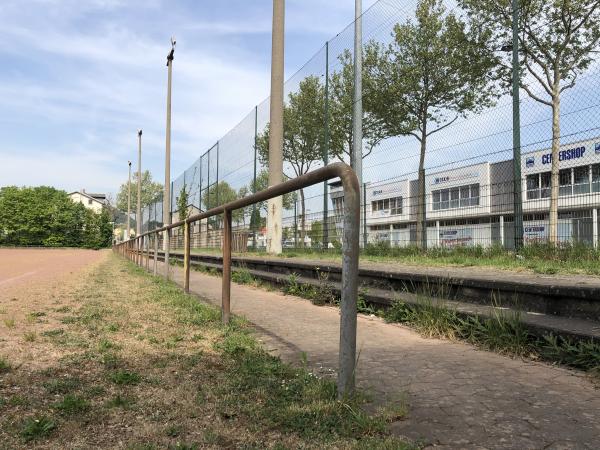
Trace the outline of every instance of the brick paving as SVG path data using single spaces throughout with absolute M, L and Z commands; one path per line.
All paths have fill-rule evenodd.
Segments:
M 541 363 L 511 358 L 479 350 L 467 344 L 423 338 L 408 328 L 361 315 L 358 321 L 358 346 L 359 355 L 357 378 L 358 385 L 372 393 L 375 402 L 396 401 L 404 395 L 409 405 L 408 417 L 391 425 L 395 433 L 437 448 L 542 449 L 600 449 L 600 392 L 584 374 Z M 232 287 L 232 312 L 244 316 L 255 325 L 266 347 L 286 361 L 298 363 L 305 352 L 310 368 L 327 373 L 336 370 L 339 334 L 339 312 L 336 308 L 314 306 L 309 301 L 234 283 Z M 216 304 L 220 304 L 221 279 L 192 271 L 190 283 L 193 292 Z M 182 282 L 182 269 L 174 268 L 174 277 L 177 282 Z

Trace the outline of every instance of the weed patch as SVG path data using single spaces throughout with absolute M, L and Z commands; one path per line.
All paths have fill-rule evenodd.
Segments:
M 22 426 L 21 433 L 20 433 L 25 442 L 29 442 L 35 439 L 42 437 L 48 436 L 56 427 L 56 423 L 51 419 L 45 416 L 39 416 L 37 417 L 29 418 L 25 420 Z

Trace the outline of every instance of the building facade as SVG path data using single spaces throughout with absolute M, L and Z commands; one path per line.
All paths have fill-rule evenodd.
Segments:
M 513 162 L 509 161 L 486 162 L 425 174 L 425 207 L 427 223 L 427 242 L 429 247 L 446 247 L 479 245 L 483 246 L 500 245 L 511 249 L 514 245 L 514 227 Z M 560 242 L 579 242 L 598 247 L 599 232 L 598 213 L 600 207 L 600 138 L 562 146 L 559 152 L 559 210 L 558 233 Z M 366 218 L 368 243 L 387 242 L 392 246 L 407 246 L 416 244 L 416 222 L 419 199 L 417 179 L 405 179 L 386 183 L 371 183 L 365 185 L 363 213 Z M 550 148 L 524 154 L 521 161 L 522 183 L 522 203 L 524 223 L 524 243 L 545 242 L 548 237 L 552 156 Z M 338 225 L 341 226 L 343 195 L 340 183 L 331 183 L 331 197 Z

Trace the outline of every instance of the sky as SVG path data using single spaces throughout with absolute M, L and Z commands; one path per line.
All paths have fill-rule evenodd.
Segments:
M 170 0 L 1 0 L 0 5 L 0 56 L 3 62 L 0 74 L 0 185 L 49 185 L 69 191 L 85 189 L 89 192 L 115 193 L 127 176 L 127 160 L 137 163 L 137 129 L 143 129 L 143 168 L 151 171 L 157 181 L 164 181 L 165 117 L 167 69 L 165 64 L 172 34 L 177 40 L 173 74 L 172 179 L 176 176 L 269 95 L 272 2 L 268 0 Z M 353 21 L 354 0 L 286 0 L 286 80 L 329 40 Z M 375 0 L 363 0 L 366 10 Z

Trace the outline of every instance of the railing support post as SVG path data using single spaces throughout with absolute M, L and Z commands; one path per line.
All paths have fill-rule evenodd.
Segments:
M 232 214 L 231 210 L 227 209 L 224 212 L 223 248 L 223 259 L 222 282 L 222 319 L 223 323 L 228 324 L 230 320 L 230 303 L 231 281 L 231 251 L 232 229 Z
M 165 238 L 164 236 L 165 242 L 164 260 L 165 266 L 165 277 L 168 281 L 169 277 L 169 272 L 170 266 L 169 268 L 170 250 L 170 229 L 166 229 L 168 230 L 165 230 Z
M 157 231 L 154 235 L 154 252 L 153 257 L 154 261 L 153 274 L 155 276 L 157 275 L 158 259 L 158 251 L 159 235 Z
M 190 292 L 189 286 L 190 282 L 190 224 L 186 221 L 184 225 L 184 289 L 186 293 Z
M 146 271 L 149 271 L 150 257 L 150 235 L 146 235 L 145 237 L 144 235 L 144 241 L 146 252 Z

